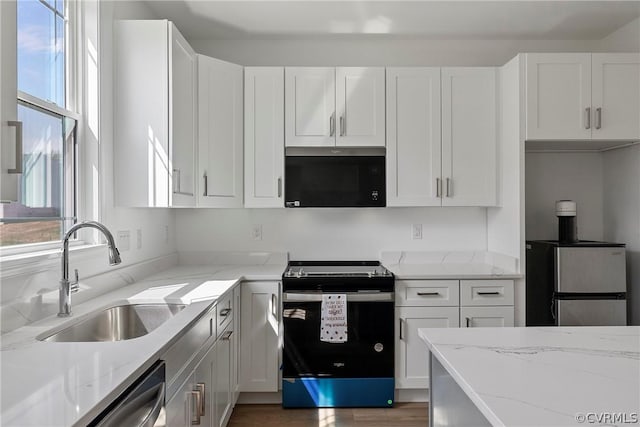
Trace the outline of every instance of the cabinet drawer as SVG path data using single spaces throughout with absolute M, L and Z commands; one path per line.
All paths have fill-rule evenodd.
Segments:
M 459 306 L 459 282 L 456 280 L 408 280 L 406 281 L 396 281 L 396 306 Z
M 513 280 L 461 280 L 460 285 L 460 306 L 508 306 L 514 304 L 513 284 Z
M 219 301 L 216 305 L 217 309 L 216 319 L 217 331 L 217 337 L 219 338 L 230 323 L 233 318 L 233 292 L 228 292 L 227 294 L 223 295 Z
M 491 307 L 487 306 L 481 307 L 460 307 L 460 327 L 514 327 L 514 308 L 510 306 L 495 306 Z
M 213 307 L 176 342 L 164 353 L 161 359 L 165 361 L 167 389 L 167 396 L 171 396 L 182 382 L 179 379 L 183 380 L 188 372 L 185 368 L 199 352 L 203 345 L 212 337 L 216 337 L 216 325 L 215 321 L 216 315 L 216 307 Z

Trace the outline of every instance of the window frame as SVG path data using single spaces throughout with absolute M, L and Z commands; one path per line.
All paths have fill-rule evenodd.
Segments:
M 82 65 L 79 61 L 81 42 L 82 26 L 80 9 L 81 1 L 75 0 L 65 0 L 64 5 L 65 39 L 65 80 L 64 87 L 66 108 L 19 90 L 16 95 L 16 103 L 64 117 L 70 118 L 76 121 L 75 138 L 73 150 L 74 154 L 73 187 L 73 203 L 75 222 L 81 217 L 82 197 L 81 178 L 82 170 L 82 146 L 79 142 L 83 134 L 84 121 L 81 112 L 82 89 L 81 80 Z M 5 246 L 0 246 L 0 258 L 11 257 L 19 255 L 35 255 L 39 253 L 47 253 L 54 249 L 59 249 L 63 238 L 44 242 L 20 244 Z M 84 245 L 93 246 L 90 242 L 86 242 L 76 237 L 70 240 L 70 246 L 79 246 Z M 40 2 L 53 13 L 60 16 L 58 11 L 44 0 L 35 0 Z M 69 190 L 70 185 L 65 180 L 64 185 L 65 192 Z M 70 226 L 66 226 L 63 219 L 63 235 Z M 15 17 L 17 29 L 17 13 Z

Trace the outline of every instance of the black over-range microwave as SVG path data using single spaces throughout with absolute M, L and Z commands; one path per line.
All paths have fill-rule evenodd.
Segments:
M 322 148 L 288 148 L 285 157 L 285 207 L 384 207 L 386 203 L 386 194 L 385 163 L 384 148 L 379 149 L 373 148 L 368 149 L 356 148 L 352 149 Z

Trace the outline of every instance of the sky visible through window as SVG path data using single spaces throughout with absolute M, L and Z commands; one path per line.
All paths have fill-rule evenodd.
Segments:
M 46 101 L 54 103 L 61 107 L 66 108 L 65 91 L 65 23 L 63 13 L 64 5 L 62 0 L 51 0 L 47 1 L 33 0 L 19 0 L 18 5 L 18 89 Z

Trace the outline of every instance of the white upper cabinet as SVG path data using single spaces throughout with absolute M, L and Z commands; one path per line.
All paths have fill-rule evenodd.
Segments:
M 374 68 L 346 67 L 287 67 L 285 71 L 286 138 L 285 143 L 287 147 L 368 147 L 385 146 L 385 69 L 381 67 Z
M 497 69 L 493 67 L 454 67 L 442 69 L 442 178 L 440 191 L 443 206 L 495 206 L 497 202 L 497 119 L 498 106 L 497 101 Z
M 244 107 L 244 130 L 245 194 L 244 207 L 284 207 L 283 197 L 284 185 L 284 110 L 284 69 L 280 67 L 246 67 L 244 77 L 245 81 L 244 94 L 245 98 Z
M 438 187 L 441 176 L 441 123 L 440 68 L 412 68 L 387 68 L 386 76 L 387 104 L 387 150 L 386 154 L 387 206 L 440 206 L 441 202 Z
M 338 67 L 336 71 L 336 93 L 337 131 L 336 146 L 355 147 L 360 146 L 375 147 L 385 147 L 385 69 L 381 67 L 360 68 L 356 67 Z
M 115 79 L 114 100 L 114 167 L 116 204 L 122 206 L 149 207 L 195 206 L 195 156 L 196 108 L 195 98 L 196 60 L 195 53 L 172 23 L 165 20 L 134 20 L 116 22 L 114 44 Z
M 18 180 L 20 167 L 22 161 L 19 157 L 20 136 L 18 131 L 19 125 L 17 121 L 17 53 L 16 49 L 17 43 L 17 3 L 9 1 L 0 2 L 0 61 L 1 65 L 0 70 L 0 164 L 2 169 L 0 176 L 0 201 L 16 201 L 18 197 Z
M 198 206 L 207 207 L 240 208 L 243 202 L 243 67 L 238 65 L 197 54 L 198 62 L 198 180 Z
M 335 122 L 336 118 L 335 111 L 335 69 L 331 67 L 286 67 L 285 75 L 286 116 L 285 120 L 286 128 L 286 147 L 312 147 L 335 146 Z
M 608 139 L 636 140 L 640 138 L 640 54 L 635 53 L 609 54 L 592 54 L 592 106 L 594 117 L 592 128 L 592 138 L 601 140 Z
M 572 53 L 568 54 L 546 53 L 544 54 L 526 54 L 526 100 L 527 110 L 526 127 L 527 139 L 533 140 L 550 139 L 591 139 L 591 55 L 587 53 Z
M 640 135 L 640 55 L 633 53 L 608 54 L 572 53 L 526 54 L 526 139 L 531 140 L 637 140 Z

